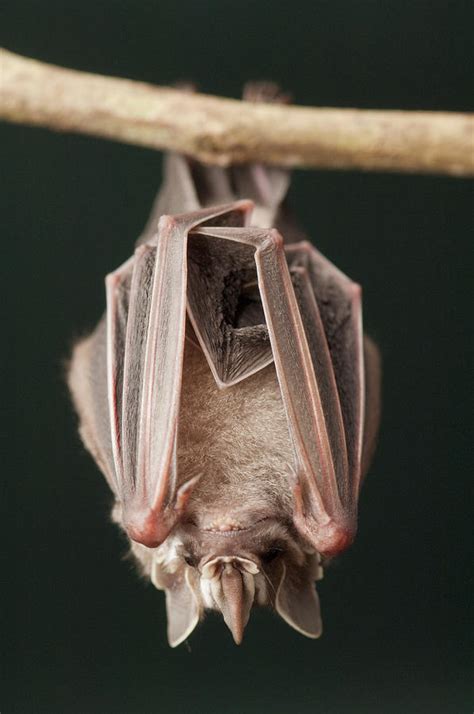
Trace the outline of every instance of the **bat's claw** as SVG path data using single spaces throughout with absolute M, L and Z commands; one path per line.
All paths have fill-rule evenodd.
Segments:
M 180 518 L 182 516 L 186 508 L 193 490 L 194 488 L 201 478 L 201 474 L 184 483 L 178 490 L 175 502 L 174 509 L 177 513 Z

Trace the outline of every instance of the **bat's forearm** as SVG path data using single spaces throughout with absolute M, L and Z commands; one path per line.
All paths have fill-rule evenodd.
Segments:
M 382 111 L 282 106 L 275 104 L 254 104 L 154 86 L 129 80 L 102 76 L 57 67 L 19 56 L 0 49 L 0 117 L 8 121 L 94 135 L 155 149 L 168 149 L 189 155 L 201 161 L 225 166 L 234 163 L 261 162 L 283 166 L 446 174 L 456 176 L 474 176 L 474 115 L 438 112 Z

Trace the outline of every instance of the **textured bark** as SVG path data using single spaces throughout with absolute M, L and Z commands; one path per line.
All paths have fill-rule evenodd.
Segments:
M 474 115 L 443 112 L 392 111 L 322 108 L 255 104 L 155 86 L 130 80 L 101 76 L 53 66 L 0 50 L 0 117 L 8 121 L 103 137 L 155 149 L 171 149 L 208 163 L 223 165 L 256 161 L 290 167 L 303 167 L 445 174 L 456 176 L 474 176 Z

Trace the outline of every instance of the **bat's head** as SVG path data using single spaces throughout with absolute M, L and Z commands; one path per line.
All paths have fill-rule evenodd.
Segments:
M 251 526 L 239 527 L 232 521 L 212 522 L 213 528 L 202 528 L 193 523 L 185 523 L 178 527 L 161 547 L 154 549 L 146 549 L 138 544 L 132 544 L 133 552 L 141 561 L 156 587 L 165 590 L 168 620 L 168 637 L 171 647 L 180 644 L 194 629 L 206 609 L 220 610 L 236 642 L 240 643 L 253 606 L 270 606 L 292 627 L 306 636 L 317 638 L 321 633 L 321 622 L 318 597 L 313 582 L 323 576 L 318 554 L 304 546 L 290 526 L 273 518 L 262 518 Z

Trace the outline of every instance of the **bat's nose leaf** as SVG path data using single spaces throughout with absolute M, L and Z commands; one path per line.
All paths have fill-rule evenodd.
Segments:
M 222 613 L 225 622 L 229 628 L 236 644 L 241 644 L 245 627 L 249 619 L 250 613 L 254 598 L 255 590 L 253 575 L 242 571 L 232 563 L 226 563 L 219 581 L 215 582 L 213 589 L 213 595 Z

